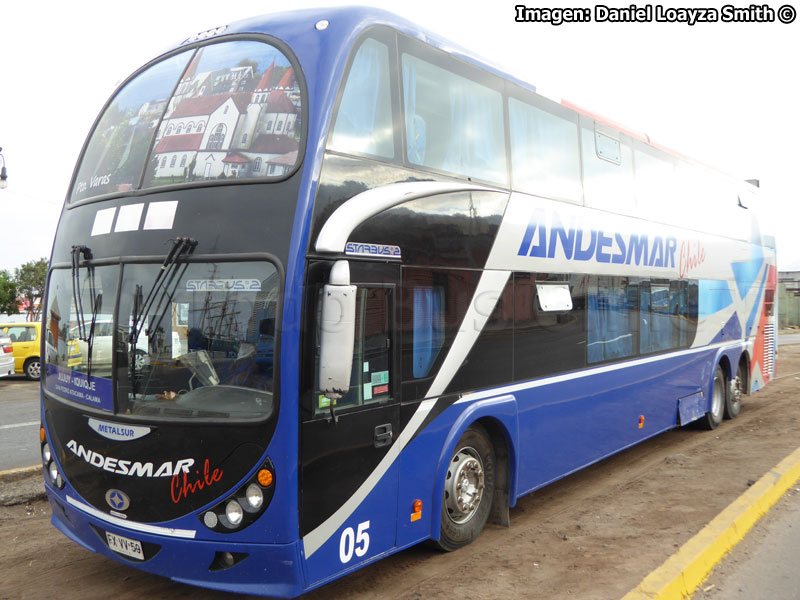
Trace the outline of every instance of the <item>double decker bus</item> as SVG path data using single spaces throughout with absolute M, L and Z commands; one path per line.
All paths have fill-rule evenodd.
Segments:
M 711 429 L 739 413 L 743 397 L 765 385 L 774 375 L 775 243 L 757 227 L 758 191 L 566 102 L 558 102 L 410 23 L 382 11 L 342 8 L 269 15 L 196 34 L 131 75 L 108 101 L 87 139 L 71 182 L 53 246 L 44 314 L 41 440 L 45 482 L 56 529 L 86 549 L 179 582 L 237 592 L 293 597 L 426 539 L 446 551 L 473 542 L 488 521 L 509 526 L 509 509 L 523 495 L 661 432 L 691 423 Z

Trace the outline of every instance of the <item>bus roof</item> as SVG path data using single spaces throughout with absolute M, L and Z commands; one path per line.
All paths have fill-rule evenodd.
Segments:
M 216 35 L 225 34 L 265 33 L 285 42 L 305 65 L 313 63 L 303 60 L 304 55 L 312 59 L 311 53 L 328 57 L 327 70 L 317 70 L 317 76 L 327 79 L 325 87 L 334 90 L 352 43 L 367 28 L 375 26 L 386 26 L 441 50 L 459 59 L 488 71 L 517 86 L 536 92 L 536 87 L 530 83 L 513 76 L 488 60 L 404 18 L 385 10 L 361 6 L 346 6 L 342 7 L 317 8 L 271 13 L 242 20 L 220 27 Z M 568 108 L 595 121 L 602 123 L 628 136 L 674 157 L 715 171 L 733 180 L 740 181 L 720 169 L 653 141 L 646 133 L 637 131 L 608 118 L 601 116 L 566 99 L 550 98 Z M 309 35 L 320 21 L 329 23 L 323 35 L 314 36 Z M 201 39 L 199 35 L 207 34 L 213 38 L 215 29 L 185 39 L 174 48 Z
M 302 49 L 310 44 L 327 52 L 345 46 L 349 49 L 349 42 L 366 29 L 373 26 L 386 26 L 430 45 L 534 92 L 536 86 L 512 76 L 486 59 L 404 18 L 385 10 L 361 6 L 304 9 L 272 13 L 234 22 L 226 26 L 223 34 L 246 33 L 266 33 L 286 42 L 298 56 L 302 53 Z M 309 34 L 319 21 L 327 21 L 331 26 L 325 30 L 325 35 L 319 38 L 310 38 Z M 175 46 L 195 41 L 190 38 Z

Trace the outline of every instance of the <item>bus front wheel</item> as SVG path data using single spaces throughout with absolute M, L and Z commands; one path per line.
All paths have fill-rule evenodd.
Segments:
M 722 366 L 718 364 L 713 381 L 711 404 L 710 409 L 701 420 L 701 426 L 705 429 L 710 430 L 714 429 L 722 422 L 727 401 L 727 384 L 725 375 Z
M 440 539 L 434 544 L 439 548 L 446 551 L 452 551 L 471 543 L 481 532 L 489 516 L 494 494 L 496 467 L 496 459 L 493 447 L 483 426 L 476 424 L 466 430 L 456 446 L 446 472 L 442 506 Z

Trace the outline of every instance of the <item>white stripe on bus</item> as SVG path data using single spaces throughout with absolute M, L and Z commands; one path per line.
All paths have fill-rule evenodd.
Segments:
M 197 531 L 162 527 L 135 522 L 108 515 L 67 495 L 67 502 L 74 507 L 100 520 L 122 528 L 149 534 L 158 535 L 188 539 L 194 539 Z

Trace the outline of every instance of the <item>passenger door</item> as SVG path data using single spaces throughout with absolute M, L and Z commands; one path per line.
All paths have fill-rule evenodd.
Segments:
M 395 324 L 398 301 L 399 265 L 350 261 L 351 284 L 357 286 L 355 340 L 349 393 L 337 401 L 331 411 L 330 400 L 320 394 L 317 379 L 319 359 L 319 299 L 331 263 L 318 263 L 310 267 L 307 285 L 307 323 L 303 366 L 304 392 L 301 455 L 301 536 L 306 555 L 308 581 L 312 584 L 394 547 L 397 486 L 397 468 L 394 462 L 382 463 L 392 446 L 399 424 L 399 386 L 397 382 L 399 347 Z

